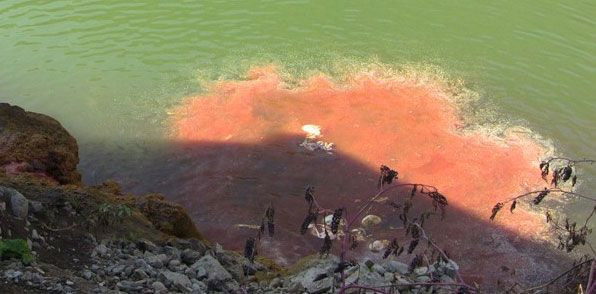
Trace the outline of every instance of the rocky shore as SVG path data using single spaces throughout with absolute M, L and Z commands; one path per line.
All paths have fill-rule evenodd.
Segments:
M 454 261 L 435 263 L 429 266 L 412 267 L 392 259 L 355 261 L 349 264 L 341 264 L 336 256 L 308 256 L 289 268 L 282 268 L 263 257 L 251 262 L 241 254 L 227 250 L 204 239 L 182 207 L 156 194 L 137 196 L 123 193 L 115 182 L 107 182 L 98 186 L 83 186 L 76 168 L 78 161 L 78 150 L 75 139 L 56 121 L 44 115 L 28 112 L 15 106 L 0 103 L 0 293 L 336 293 L 343 284 L 355 284 L 382 289 L 387 293 L 453 293 L 458 266 Z M 348 289 L 345 293 L 359 293 L 357 289 Z

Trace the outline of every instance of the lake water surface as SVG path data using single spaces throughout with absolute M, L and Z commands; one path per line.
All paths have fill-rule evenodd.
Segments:
M 469 276 L 480 281 L 483 275 L 495 275 L 501 265 L 494 261 L 510 256 L 508 266 L 517 258 L 511 252 L 526 256 L 521 262 L 535 262 L 530 253 L 541 237 L 536 215 L 522 213 L 497 225 L 485 223 L 494 202 L 543 183 L 535 182 L 531 169 L 548 150 L 536 151 L 539 145 L 554 147 L 556 153 L 575 158 L 596 158 L 596 82 L 596 5 L 588 1 L 543 1 L 539 4 L 516 1 L 485 3 L 474 1 L 386 1 L 349 3 L 342 1 L 180 1 L 175 3 L 104 1 L 4 1 L 0 3 L 0 100 L 54 116 L 78 139 L 81 150 L 81 169 L 86 183 L 93 184 L 112 178 L 120 181 L 127 190 L 136 193 L 160 192 L 187 207 L 206 235 L 233 248 L 240 248 L 247 233 L 233 224 L 257 222 L 267 202 L 276 202 L 287 232 L 268 245 L 266 253 L 286 263 L 315 250 L 319 240 L 304 240 L 293 235 L 296 220 L 303 218 L 302 189 L 309 184 L 318 185 L 330 206 L 341 200 L 347 203 L 375 190 L 376 167 L 383 163 L 396 167 L 406 180 L 432 181 L 451 192 L 453 221 L 447 236 L 437 236 L 461 258 L 474 251 L 475 260 L 462 261 L 464 268 L 473 269 L 481 256 L 490 263 L 481 274 Z M 419 86 L 408 96 L 433 97 L 439 80 L 480 99 L 464 113 L 469 117 L 457 119 L 455 104 L 413 104 L 403 97 L 404 89 L 380 77 L 392 68 L 389 78 L 400 79 L 404 73 L 433 73 L 431 79 L 418 78 Z M 499 132 L 504 125 L 525 126 L 524 137 L 542 137 L 536 141 L 512 140 L 504 149 L 482 149 L 504 141 L 480 137 L 452 137 L 447 125 L 463 124 L 466 119 L 485 126 L 483 134 Z M 318 154 L 305 157 L 296 146 L 302 139 L 299 126 L 309 123 L 321 124 L 328 139 L 338 145 L 334 158 Z M 496 246 L 494 250 L 455 249 L 474 240 L 450 237 L 467 235 L 464 227 L 486 231 L 475 248 Z M 580 217 L 590 211 L 592 205 L 570 204 L 569 215 Z M 376 76 L 367 82 L 349 78 L 377 70 Z M 583 179 L 595 178 L 596 168 L 588 166 L 581 170 Z M 589 195 L 596 185 L 587 181 L 581 183 L 580 191 Z M 421 109 L 429 116 L 411 120 L 406 115 Z M 454 180 L 428 171 L 455 171 Z M 485 176 L 478 167 L 492 163 Z M 457 182 L 482 184 L 456 188 Z M 316 97 L 332 97 L 319 106 Z M 469 195 L 482 187 L 484 196 Z M 523 277 L 535 277 L 530 269 Z M 194 115 L 200 119 L 181 121 Z M 225 104 L 236 99 L 240 105 Z M 525 240 L 529 230 L 535 235 Z M 430 145 L 416 152 L 423 143 Z M 282 180 L 273 177 L 286 173 Z

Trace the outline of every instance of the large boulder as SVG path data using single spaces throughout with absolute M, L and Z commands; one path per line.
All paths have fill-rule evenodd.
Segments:
M 82 178 L 75 168 L 79 162 L 77 142 L 62 126 L 57 120 L 45 115 L 26 111 L 19 107 L 10 105 L 6 103 L 0 103 L 0 170 L 19 172 L 42 173 L 51 177 L 62 184 L 79 184 Z
M 329 291 L 333 286 L 333 282 L 334 272 L 337 268 L 339 263 L 339 258 L 331 255 L 324 258 L 310 258 L 304 261 L 303 265 L 304 269 L 292 276 L 290 281 L 301 284 L 301 286 L 308 290 L 309 293 L 323 293 Z
M 161 195 L 157 194 L 151 194 L 143 197 L 135 198 L 135 205 L 148 220 L 159 230 L 167 234 L 180 238 L 196 238 L 200 240 L 204 240 L 203 236 L 199 233 L 190 217 L 182 206 L 168 201 Z
M 28 214 L 29 200 L 16 190 L 11 188 L 3 187 L 5 186 L 0 186 L 0 201 L 3 202 L 8 203 L 14 217 L 22 219 L 26 218 Z

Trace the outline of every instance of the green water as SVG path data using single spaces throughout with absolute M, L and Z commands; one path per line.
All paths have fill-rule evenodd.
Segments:
M 92 146 L 125 140 L 142 141 L 161 138 L 167 109 L 185 96 L 200 90 L 198 80 L 238 76 L 251 65 L 273 62 L 297 76 L 316 70 L 332 73 L 337 62 L 379 62 L 390 65 L 429 64 L 440 68 L 451 77 L 463 79 L 469 87 L 497 106 L 502 119 L 524 124 L 554 143 L 560 153 L 577 158 L 596 158 L 596 23 L 596 3 L 588 1 L 402 1 L 279 1 L 182 1 L 163 3 L 156 1 L 9 1 L 0 1 L 0 99 L 57 118 L 80 141 L 83 173 L 87 182 L 95 182 L 118 174 L 118 165 L 99 166 L 89 151 Z M 587 167 L 584 172 L 594 178 L 596 169 Z M 583 190 L 592 190 L 596 184 L 583 184 Z M 93 168 L 103 169 L 98 177 Z

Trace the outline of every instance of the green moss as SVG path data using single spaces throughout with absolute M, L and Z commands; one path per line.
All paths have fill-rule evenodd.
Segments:
M 0 259 L 5 259 L 14 258 L 21 259 L 23 264 L 28 265 L 33 261 L 33 257 L 29 249 L 26 241 L 22 239 L 10 239 L 8 240 L 0 240 Z

